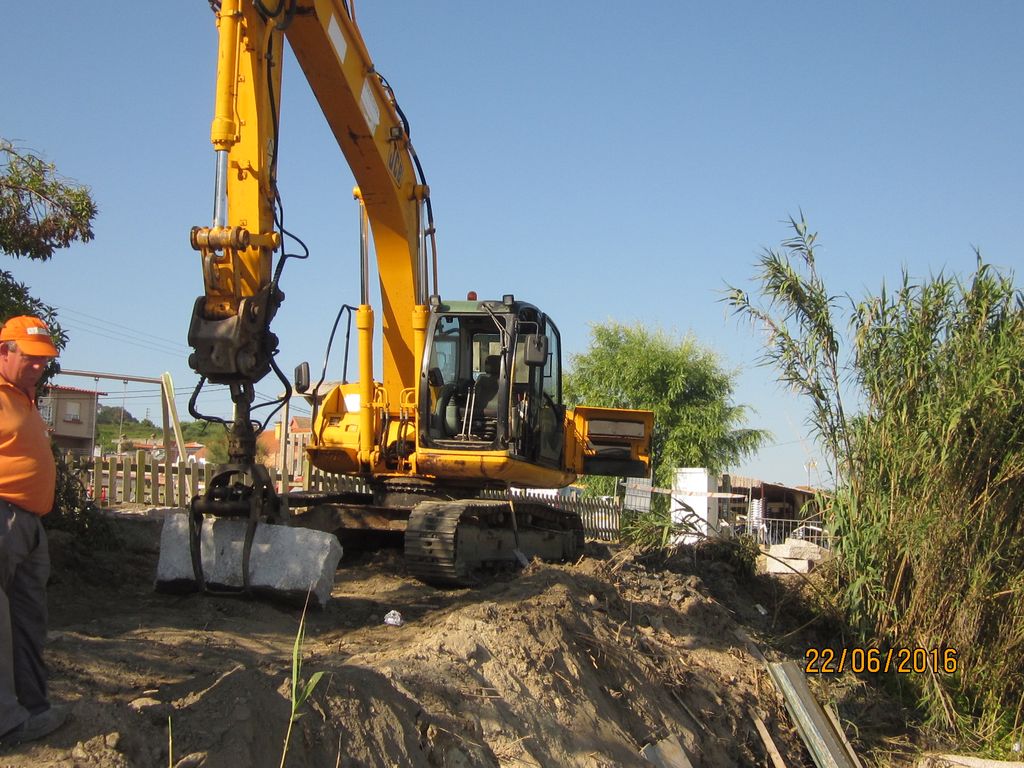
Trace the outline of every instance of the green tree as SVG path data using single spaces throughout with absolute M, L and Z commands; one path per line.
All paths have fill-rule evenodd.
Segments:
M 31 152 L 17 149 L 10 141 L 0 138 L 0 250 L 11 256 L 45 261 L 51 258 L 57 249 L 65 247 L 76 241 L 88 242 L 93 236 L 91 224 L 98 210 L 88 188 L 60 177 L 53 166 Z M 6 270 L 0 270 L 0 315 L 3 319 L 22 314 L 37 315 L 45 321 L 53 334 L 57 349 L 63 349 L 67 342 L 66 333 L 60 328 L 54 309 L 32 295 L 27 287 Z M 58 369 L 54 362 L 43 381 L 47 381 Z
M 138 423 L 138 420 L 133 417 L 129 412 L 120 406 L 104 406 L 102 405 L 98 407 L 96 419 L 96 424 L 105 424 Z
M 58 323 L 55 309 L 32 296 L 27 286 L 17 281 L 10 272 L 0 269 L 0 322 L 19 315 L 33 315 L 42 319 L 47 325 L 53 336 L 55 345 L 61 350 L 66 346 L 67 336 Z M 57 369 L 53 362 L 42 380 L 41 384 L 49 379 Z
M 211 425 L 211 429 L 207 433 L 206 439 L 202 440 L 206 447 L 206 458 L 208 462 L 218 465 L 228 463 L 227 430 L 224 428 L 217 428 L 216 425 Z
M 17 257 L 25 256 L 31 259 L 49 260 L 57 249 L 64 248 L 77 241 L 88 242 L 93 236 L 91 224 L 98 210 L 88 188 L 60 177 L 53 166 L 30 152 L 17 150 L 10 141 L 0 139 L 0 247 L 6 253 Z
M 587 352 L 572 356 L 565 382 L 565 399 L 569 406 L 584 403 L 588 405 L 653 410 L 655 424 L 652 445 L 653 478 L 657 486 L 671 487 L 674 470 L 682 466 L 701 466 L 718 473 L 759 449 L 767 436 L 765 431 L 741 427 L 747 416 L 747 407 L 732 402 L 733 390 L 731 373 L 722 368 L 716 355 L 698 344 L 692 336 L 675 339 L 662 332 L 651 332 L 641 326 L 609 322 L 592 326 L 590 347 Z

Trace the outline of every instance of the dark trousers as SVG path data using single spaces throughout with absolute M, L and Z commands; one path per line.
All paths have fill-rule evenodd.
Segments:
M 49 707 L 43 651 L 46 635 L 47 617 L 46 586 L 50 570 L 47 538 L 39 517 L 0 499 L 0 735 L 16 727 L 31 715 L 44 711 Z

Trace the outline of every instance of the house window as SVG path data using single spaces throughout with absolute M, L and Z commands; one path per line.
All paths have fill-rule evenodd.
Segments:
M 69 401 L 65 403 L 63 419 L 64 422 L 73 423 L 81 423 L 80 408 L 80 403 L 76 401 Z

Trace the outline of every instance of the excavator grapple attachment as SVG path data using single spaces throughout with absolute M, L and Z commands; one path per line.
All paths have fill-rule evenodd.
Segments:
M 329 599 L 337 566 L 342 554 L 340 543 L 333 534 L 289 526 L 265 468 L 259 465 L 226 466 L 213 478 L 205 494 L 193 499 L 189 513 L 176 513 L 166 516 L 162 530 L 156 584 L 157 590 L 168 592 L 199 591 L 264 595 L 299 603 L 305 602 L 307 593 L 314 606 L 323 607 Z

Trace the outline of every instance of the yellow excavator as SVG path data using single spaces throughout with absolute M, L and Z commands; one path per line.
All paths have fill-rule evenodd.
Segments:
M 189 332 L 190 364 L 204 382 L 229 385 L 235 410 L 229 429 L 229 465 L 222 467 L 191 509 L 192 558 L 201 583 L 199 552 L 203 520 L 233 515 L 251 521 L 245 544 L 246 569 L 254 526 L 259 522 L 291 524 L 313 509 L 332 512 L 341 525 L 403 531 L 409 571 L 429 583 L 463 584 L 481 567 L 528 558 L 572 559 L 583 550 L 581 518 L 530 496 L 493 498 L 494 489 L 564 487 L 586 473 L 636 477 L 650 475 L 651 412 L 562 405 L 561 341 L 557 327 L 544 311 L 509 294 L 491 300 L 442 298 L 438 291 L 437 254 L 428 186 L 410 140 L 409 126 L 388 83 L 375 69 L 357 27 L 351 5 L 343 0 L 224 0 L 213 4 L 219 33 L 216 103 L 211 136 L 217 159 L 213 226 L 192 228 L 191 244 L 200 253 L 205 291 L 196 301 Z M 358 372 L 352 381 L 310 391 L 308 364 L 296 370 L 295 390 L 305 392 L 314 410 L 308 460 L 323 471 L 360 478 L 363 491 L 277 494 L 266 470 L 255 460 L 258 423 L 253 420 L 254 384 L 273 370 L 290 391 L 292 386 L 274 363 L 278 342 L 269 325 L 284 297 L 278 284 L 287 255 L 276 180 L 283 44 L 286 38 L 354 175 L 361 222 L 360 302 L 349 310 L 356 327 Z M 380 310 L 371 307 L 371 241 L 380 289 Z M 382 371 L 375 377 L 375 326 L 380 323 Z

